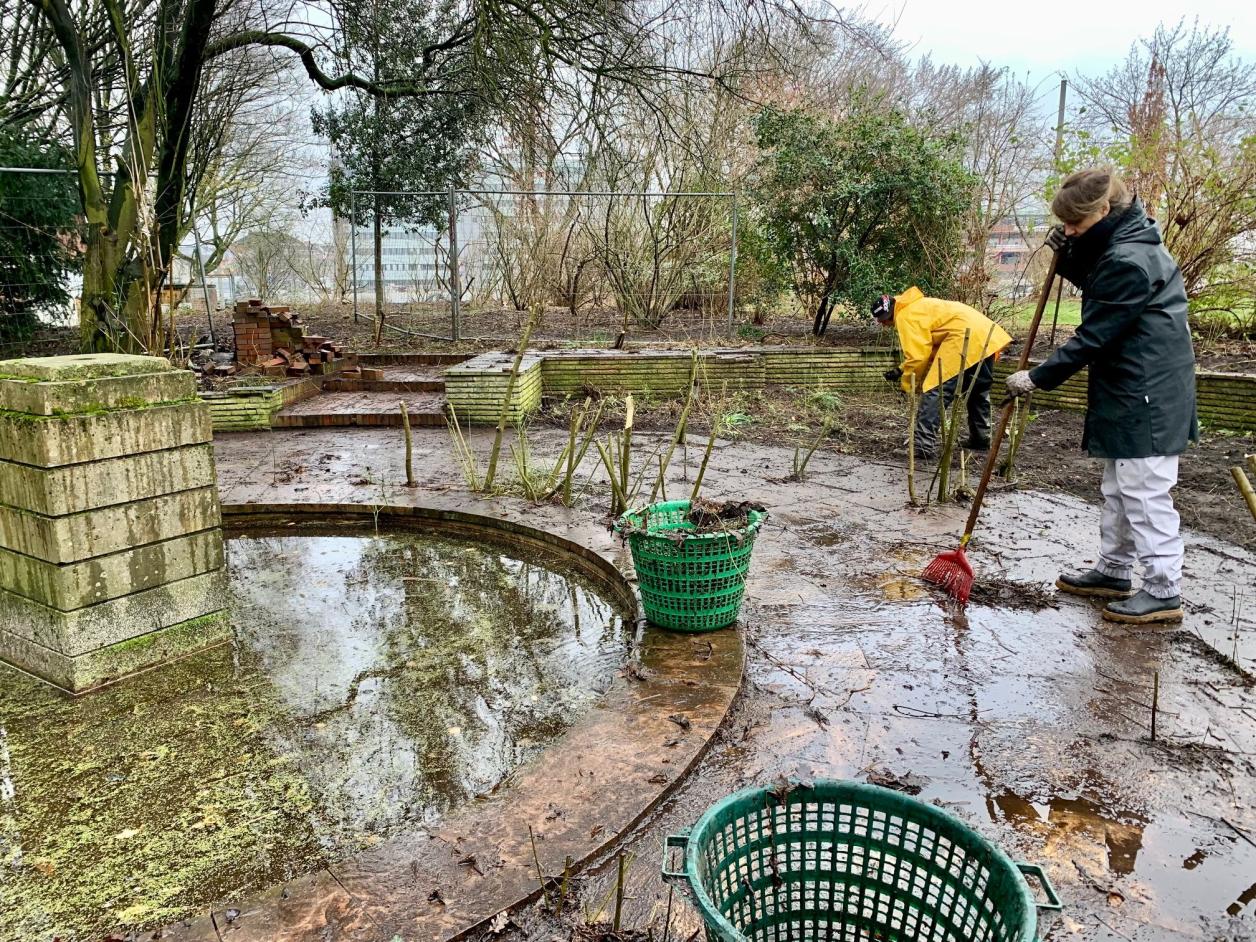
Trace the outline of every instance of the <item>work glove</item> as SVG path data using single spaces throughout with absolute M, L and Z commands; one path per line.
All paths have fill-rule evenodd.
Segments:
M 1009 375 L 1005 382 L 1009 396 L 1015 398 L 1027 395 L 1034 391 L 1036 387 L 1031 378 L 1028 370 L 1022 370 Z
M 883 377 L 888 383 L 898 384 L 904 372 L 900 368 L 895 367 L 884 372 Z
M 1067 238 L 1063 225 L 1056 225 L 1050 229 L 1044 241 L 1044 245 L 1048 247 L 1054 252 L 1059 253 L 1065 245 Z

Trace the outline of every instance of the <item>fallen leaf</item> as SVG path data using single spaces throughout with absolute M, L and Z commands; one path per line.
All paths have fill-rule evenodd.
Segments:
M 663 784 L 669 781 L 668 777 L 662 773 L 657 773 L 648 780 L 650 783 L 659 784 Z
M 503 911 L 494 916 L 489 925 L 489 932 L 493 935 L 498 935 L 510 928 L 513 924 L 508 914 Z
M 668 716 L 669 721 L 674 723 L 686 730 L 690 729 L 692 724 L 686 716 L 682 714 L 673 714 Z

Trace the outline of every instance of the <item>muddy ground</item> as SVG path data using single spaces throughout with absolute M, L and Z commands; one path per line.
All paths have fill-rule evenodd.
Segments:
M 669 893 L 658 877 L 662 838 L 692 824 L 713 801 L 737 789 L 795 774 L 903 783 L 963 819 L 1017 858 L 1042 863 L 1066 901 L 1064 913 L 1043 919 L 1046 939 L 1231 942 L 1256 938 L 1256 820 L 1250 798 L 1256 788 L 1256 630 L 1250 574 L 1256 558 L 1241 547 L 1188 530 L 1187 621 L 1177 630 L 1136 630 L 1101 623 L 1094 605 L 1052 593 L 1049 583 L 1060 568 L 1093 560 L 1097 507 L 1069 494 L 1004 489 L 990 496 L 990 522 L 973 547 L 980 578 L 998 590 L 960 614 L 922 586 L 917 573 L 940 547 L 951 546 L 963 518 L 962 506 L 914 510 L 906 505 L 902 465 L 837 451 L 843 441 L 815 455 L 807 481 L 788 481 L 793 448 L 742 440 L 715 447 L 704 489 L 709 496 L 755 499 L 773 514 L 756 549 L 741 627 L 749 650 L 742 696 L 703 763 L 660 808 L 620 845 L 628 870 L 621 924 L 647 937 L 686 940 L 700 927 L 690 904 Z M 393 430 L 322 431 L 227 437 L 215 445 L 227 500 L 376 500 L 351 480 L 399 481 L 401 452 Z M 580 924 L 611 919 L 617 865 L 613 856 L 591 868 L 573 890 L 562 920 L 525 906 L 483 938 L 541 940 L 587 937 Z M 444 434 L 424 430 L 416 439 L 421 494 L 461 488 Z M 695 471 L 703 442 L 696 436 L 667 481 L 670 494 L 685 490 Z M 559 430 L 536 429 L 530 444 L 541 465 L 566 439 Z M 605 513 L 605 486 L 594 483 L 583 508 L 594 517 Z M 1150 739 L 1150 702 L 1158 674 L 1159 737 Z M 1028 583 L 1036 590 L 1025 606 L 1000 596 Z M 559 873 L 562 860 L 549 860 L 541 827 L 538 852 L 548 873 Z M 301 471 L 274 484 L 272 461 Z M 659 436 L 641 429 L 642 455 L 659 446 Z M 492 436 L 476 431 L 471 444 L 483 458 Z M 474 889 L 476 876 L 464 887 L 441 887 L 445 899 Z

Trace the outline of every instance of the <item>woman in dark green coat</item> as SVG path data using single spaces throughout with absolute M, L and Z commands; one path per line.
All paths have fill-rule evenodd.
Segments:
M 1051 206 L 1063 224 L 1052 230 L 1047 242 L 1058 254 L 1058 272 L 1082 290 L 1082 322 L 1073 336 L 1038 367 L 1011 375 L 1006 382 L 1011 395 L 1055 388 L 1079 370 L 1089 366 L 1087 411 L 1082 445 L 1090 455 L 1105 460 L 1100 559 L 1093 570 L 1060 576 L 1057 587 L 1073 594 L 1116 599 L 1103 610 L 1105 619 L 1136 623 L 1182 619 L 1180 595 L 1183 545 L 1170 491 L 1177 481 L 1179 456 L 1197 436 L 1194 357 L 1187 315 L 1187 301 L 1180 269 L 1164 247 L 1157 226 L 1115 174 L 1092 168 L 1068 176 Z M 1143 569 L 1143 587 L 1134 594 L 1131 579 L 1136 560 Z

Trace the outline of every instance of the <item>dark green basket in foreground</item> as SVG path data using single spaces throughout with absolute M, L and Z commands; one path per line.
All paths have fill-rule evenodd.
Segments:
M 738 617 L 755 537 L 767 513 L 751 510 L 746 527 L 719 532 L 696 533 L 687 519 L 690 501 L 663 502 L 623 514 L 615 524 L 616 531 L 626 533 L 634 563 L 644 612 L 649 622 L 668 629 L 691 632 L 715 630 L 731 625 Z
M 1012 862 L 1002 851 L 947 812 L 888 789 L 849 781 L 821 781 L 794 787 L 783 797 L 763 787 L 741 791 L 714 804 L 690 831 L 665 839 L 663 879 L 686 884 L 713 942 L 1033 942 L 1037 932 L 1036 906 L 1059 910 L 1060 902 L 1039 866 Z M 1037 905 L 1022 873 L 1038 877 L 1049 902 Z M 683 853 L 680 869 L 673 869 L 673 854 Z

